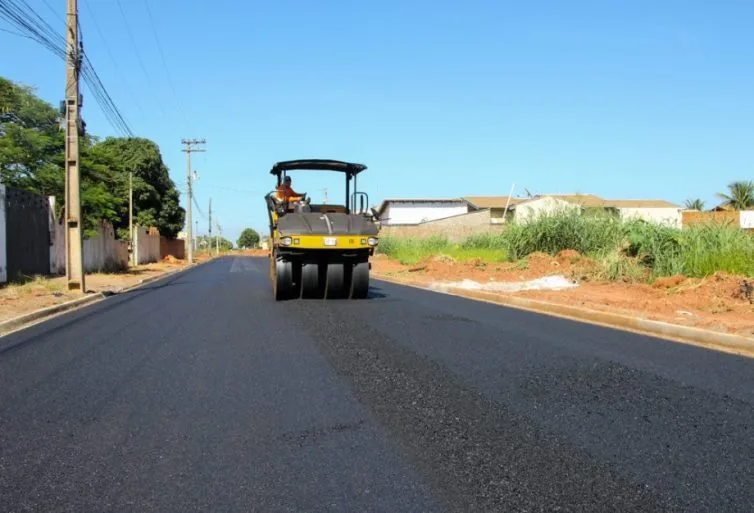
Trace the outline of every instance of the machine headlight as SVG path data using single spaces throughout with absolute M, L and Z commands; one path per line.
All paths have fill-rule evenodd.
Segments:
M 284 246 L 290 246 L 292 242 L 292 238 L 287 236 L 280 239 L 280 244 Z
M 371 246 L 376 246 L 378 243 L 378 239 L 375 237 L 370 237 L 368 240 L 368 244 Z

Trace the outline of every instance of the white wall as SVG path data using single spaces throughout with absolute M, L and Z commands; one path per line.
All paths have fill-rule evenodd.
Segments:
M 83 240 L 84 271 L 88 273 L 119 270 L 128 268 L 128 245 L 125 241 L 116 240 L 113 228 L 109 223 L 103 223 L 98 229 L 98 233 L 96 237 Z M 65 246 L 65 225 L 54 223 L 52 235 L 53 239 L 51 273 L 65 275 L 65 261 L 66 257 Z
M 682 228 L 682 210 L 679 208 L 621 208 L 619 210 L 622 220 L 641 219 L 650 222 L 678 228 Z
M 541 198 L 536 199 L 517 205 L 514 210 L 514 222 L 522 224 L 533 221 L 542 216 L 551 215 L 561 212 L 565 212 L 571 210 L 579 210 L 579 206 L 550 196 L 546 196 Z
M 7 268 L 6 223 L 5 186 L 0 182 L 0 283 L 5 283 L 7 280 Z
M 740 211 L 740 227 L 746 229 L 754 229 L 754 210 L 749 210 L 745 211 Z
M 147 228 L 134 226 L 134 241 L 135 261 L 136 265 L 156 262 L 160 260 L 160 233 L 150 234 Z
M 456 202 L 439 201 L 435 202 L 388 202 L 382 217 L 382 225 L 407 224 L 417 224 L 422 222 L 436 220 L 467 213 L 469 209 L 468 205 L 464 202 Z

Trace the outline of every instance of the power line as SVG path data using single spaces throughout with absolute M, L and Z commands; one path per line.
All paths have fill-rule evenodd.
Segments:
M 193 196 L 193 203 L 196 209 L 202 218 L 206 220 L 208 218 L 207 217 L 203 212 L 200 207 L 195 195 L 191 195 Z
M 57 10 L 53 8 L 47 0 L 42 0 L 45 5 L 58 19 L 65 27 L 66 23 L 66 22 Z
M 0 31 L 8 33 L 13 35 L 16 36 L 29 39 L 33 39 L 30 36 L 24 35 L 14 31 L 2 28 L 0 28 Z
M 113 65 L 119 78 L 126 88 L 133 103 L 141 114 L 145 114 L 137 100 L 129 83 L 125 78 L 120 69 L 108 43 L 107 40 L 102 31 L 92 8 L 88 0 L 84 0 L 84 4 L 91 17 L 94 26 Z
M 10 23 L 24 35 L 38 42 L 62 60 L 67 63 L 67 42 L 59 33 L 24 0 L 0 0 L 0 18 L 4 19 Z M 124 135 L 132 137 L 133 133 L 112 99 L 82 47 L 77 50 L 81 61 L 81 75 L 111 126 Z
M 166 75 L 179 111 L 183 119 L 183 121 L 187 131 L 191 131 L 189 123 L 173 82 L 164 54 L 160 41 L 154 20 L 148 0 L 144 0 L 145 5 L 152 30 Z
M 167 117 L 161 103 L 160 102 L 145 66 L 139 51 L 127 20 L 127 17 L 123 8 L 121 0 L 116 0 L 120 13 L 122 17 L 129 37 L 138 61 L 143 72 L 152 91 L 159 108 L 163 115 L 163 116 Z

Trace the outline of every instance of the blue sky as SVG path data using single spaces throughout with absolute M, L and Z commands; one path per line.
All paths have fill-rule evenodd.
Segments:
M 754 38 L 749 21 L 754 18 L 754 2 L 693 0 L 590 0 L 468 1 L 417 0 L 345 1 L 205 2 L 166 0 L 149 3 L 177 95 L 172 92 L 143 0 L 121 0 L 140 58 L 135 51 L 116 0 L 79 0 L 85 48 L 111 95 L 137 134 L 157 141 L 174 180 L 184 188 L 186 163 L 180 140 L 186 137 L 206 138 L 206 153 L 193 155 L 193 167 L 201 176 L 194 189 L 206 216 L 209 197 L 225 233 L 234 240 L 244 226 L 267 229 L 262 197 L 273 185 L 268 169 L 276 161 L 297 158 L 332 158 L 362 162 L 370 166 L 360 182 L 374 204 L 387 197 L 447 197 L 507 194 L 515 181 L 517 193 L 588 192 L 611 198 L 656 198 L 679 202 L 700 196 L 710 207 L 731 180 L 754 179 Z M 55 104 L 63 97 L 65 69 L 62 63 L 36 43 L 0 31 L 2 54 L 1 75 L 36 87 L 43 98 Z M 326 186 L 331 199 L 343 195 L 340 177 L 324 176 L 324 183 L 298 173 L 293 186 L 320 200 Z M 89 94 L 83 111 L 90 132 L 103 136 L 116 135 Z M 48 5 L 64 10 L 63 0 L 27 0 L 40 14 L 61 30 L 63 25 Z M 203 234 L 207 221 L 196 213 Z

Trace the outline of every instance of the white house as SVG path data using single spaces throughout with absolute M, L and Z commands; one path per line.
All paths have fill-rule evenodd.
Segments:
M 509 207 L 509 209 L 512 213 L 512 220 L 517 223 L 521 224 L 533 221 L 540 217 L 544 216 L 553 215 L 561 212 L 576 211 L 580 209 L 580 205 L 551 196 L 544 196 L 542 197 L 536 197 Z
M 454 199 L 385 199 L 377 209 L 382 225 L 412 225 L 468 213 L 471 209 L 467 201 L 461 198 Z
M 539 195 L 529 200 L 514 205 L 509 208 L 513 219 L 518 223 L 533 220 L 542 215 L 550 215 L 559 211 L 566 211 L 570 209 L 602 209 L 617 213 L 622 220 L 640 219 L 650 222 L 680 228 L 682 224 L 682 213 L 683 209 L 679 206 L 663 200 L 607 200 L 591 194 L 550 194 L 546 195 Z
M 641 219 L 650 222 L 677 228 L 682 228 L 682 213 L 684 209 L 678 205 L 662 200 L 607 200 L 608 207 L 618 210 L 622 220 Z

